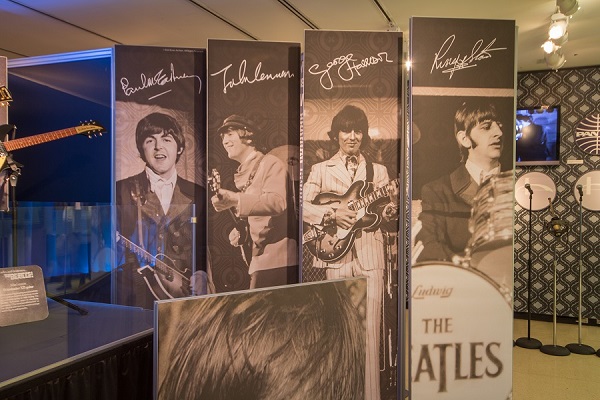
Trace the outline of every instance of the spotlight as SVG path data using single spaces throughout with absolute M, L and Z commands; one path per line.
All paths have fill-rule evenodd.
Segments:
M 549 39 L 541 46 L 546 54 L 550 54 L 558 50 L 560 48 L 551 40 Z
M 567 30 L 568 22 L 568 18 L 562 13 L 558 12 L 551 16 L 551 22 L 548 34 L 551 39 L 558 39 L 565 35 Z
M 567 16 L 571 16 L 572 15 L 579 10 L 579 5 L 577 0 L 557 0 L 557 7 L 559 8 L 560 12 Z
M 563 53 L 562 53 L 561 49 L 558 49 L 553 52 L 548 54 L 545 54 L 545 60 L 547 65 L 553 69 L 556 70 L 563 66 L 566 61 L 566 60 Z

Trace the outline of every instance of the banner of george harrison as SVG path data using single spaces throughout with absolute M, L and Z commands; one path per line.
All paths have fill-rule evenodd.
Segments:
M 207 293 L 207 282 L 204 223 L 206 210 L 205 169 L 205 97 L 206 53 L 204 49 L 127 46 L 115 46 L 115 133 L 114 137 L 116 226 L 116 267 L 113 274 L 114 302 L 152 309 L 154 301 Z
M 506 400 L 512 396 L 512 358 L 513 224 L 515 76 L 515 21 L 424 18 L 412 18 L 411 23 L 411 119 L 412 151 L 411 179 L 411 383 L 413 399 L 480 399 L 483 392 L 488 399 Z
M 215 291 L 220 292 L 278 286 L 299 282 L 298 242 L 298 206 L 300 122 L 300 43 L 226 40 L 208 40 L 208 198 L 208 253 L 211 276 Z
M 372 400 L 397 398 L 397 391 L 398 261 L 398 224 L 400 187 L 398 179 L 402 104 L 401 99 L 401 55 L 402 33 L 393 32 L 305 31 L 303 128 L 302 238 L 302 278 L 304 282 L 367 275 L 367 295 L 363 302 L 367 322 L 365 398 Z

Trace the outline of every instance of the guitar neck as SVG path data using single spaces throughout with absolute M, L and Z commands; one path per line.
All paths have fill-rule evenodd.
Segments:
M 64 138 L 75 135 L 81 133 L 81 129 L 75 128 L 68 128 L 60 130 L 39 134 L 4 142 L 4 146 L 8 152 L 15 150 L 59 139 Z
M 376 201 L 384 197 L 389 195 L 389 190 L 393 183 L 398 181 L 397 178 L 389 183 L 371 192 L 364 197 L 354 200 L 348 204 L 348 208 L 353 211 L 358 211 L 367 207 Z
M 124 247 L 143 259 L 146 262 L 151 264 L 153 263 L 155 268 L 166 275 L 173 269 L 161 260 L 154 256 L 153 256 L 141 247 L 123 236 L 119 235 L 119 241 L 122 241 Z

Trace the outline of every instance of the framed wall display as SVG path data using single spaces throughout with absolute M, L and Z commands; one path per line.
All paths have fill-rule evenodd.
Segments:
M 516 133 L 515 137 L 516 153 L 516 166 L 549 165 L 560 165 L 560 106 L 555 106 L 549 107 L 543 106 L 531 108 L 519 108 L 516 112 Z

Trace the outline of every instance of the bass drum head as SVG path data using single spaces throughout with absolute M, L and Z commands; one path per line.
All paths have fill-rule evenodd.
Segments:
M 411 370 L 412 392 L 414 399 L 443 399 L 478 400 L 482 398 L 504 400 L 510 398 L 512 391 L 512 375 L 513 323 L 512 302 L 509 294 L 501 292 L 497 284 L 479 271 L 455 266 L 449 263 L 417 263 L 411 270 L 411 351 L 412 363 Z

